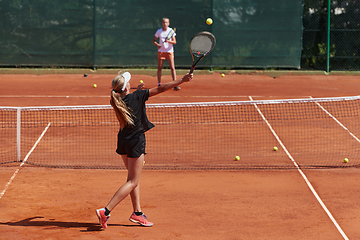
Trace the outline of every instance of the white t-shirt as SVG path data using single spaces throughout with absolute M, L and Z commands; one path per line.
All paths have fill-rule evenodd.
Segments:
M 158 50 L 158 52 L 174 52 L 173 44 L 164 41 L 169 33 L 172 29 L 173 28 L 168 27 L 166 31 L 162 31 L 164 30 L 161 28 L 156 31 L 155 36 L 155 37 L 159 38 L 159 44 L 162 45 Z M 176 36 L 176 32 L 175 34 L 172 36 Z

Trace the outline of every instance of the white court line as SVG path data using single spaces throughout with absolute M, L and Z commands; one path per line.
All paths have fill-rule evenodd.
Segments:
M 7 95 L 0 95 L 0 98 L 24 98 L 22 97 L 31 98 L 88 98 L 89 96 L 82 96 L 76 95 L 78 96 L 70 95 L 57 95 L 59 96 L 51 95 Z M 170 98 L 180 98 L 187 97 L 206 98 L 217 98 L 221 97 L 226 98 L 244 97 L 248 97 L 246 96 L 238 96 L 240 95 L 232 96 L 227 95 L 225 96 L 213 96 L 215 95 L 207 96 L 171 96 L 161 95 L 157 97 Z M 95 95 L 90 96 L 92 97 L 101 97 L 108 98 L 111 96 L 109 95 L 101 95 L 97 96 Z M 263 97 L 261 96 L 255 96 L 258 97 Z
M 50 126 L 51 124 L 51 122 L 49 122 L 49 123 L 40 136 L 32 148 L 26 156 L 20 166 L 20 167 L 23 166 L 24 163 L 26 162 L 30 155 L 34 150 L 42 138 L 43 137 Z
M 339 225 L 328 209 L 323 202 L 319 196 L 306 176 L 300 168 L 285 146 L 280 139 L 270 124 L 260 110 L 256 104 L 254 104 L 254 105 L 256 109 L 268 126 L 272 133 L 279 143 L 285 152 L 291 160 L 305 181 L 311 191 L 326 213 L 338 230 L 345 240 L 349 240 L 348 238 Z M 250 95 L 249 98 L 252 102 L 253 100 L 251 96 Z
M 18 167 L 8 182 L 5 186 L 4 190 L 0 193 L 0 200 L 5 193 L 8 188 L 15 177 L 19 171 L 20 169 L 20 167 Z
M 60 95 L 58 96 L 52 95 L 5 95 L 0 95 L 0 98 L 51 98 L 87 98 L 90 96 L 83 96 L 75 95 L 77 96 L 71 95 Z M 159 98 L 190 98 L 188 97 L 197 98 L 237 98 L 241 97 L 243 98 L 247 98 L 248 96 L 239 95 L 235 95 L 231 96 L 230 95 L 214 96 L 215 95 L 207 96 L 182 96 L 170 95 L 168 96 L 164 95 L 160 95 L 156 97 Z M 263 98 L 293 98 L 293 96 L 254 96 L 252 97 Z M 101 95 L 97 96 L 93 95 L 91 97 L 107 98 L 111 97 L 108 95 Z M 309 96 L 298 96 L 298 98 L 304 98 Z
M 67 98 L 71 97 L 72 98 L 87 98 L 90 96 L 79 96 L 61 95 L 27 95 L 0 95 L 0 98 L 34 98 Z M 111 96 L 109 95 L 95 96 L 93 95 L 90 97 L 105 97 L 109 98 Z
M 2 197 L 5 193 L 13 180 L 16 176 L 20 169 L 27 160 L 42 138 L 50 126 L 51 123 L 49 123 L 40 136 L 32 148 L 26 156 L 22 163 L 20 165 L 16 170 L 10 179 L 5 186 L 4 190 L 0 193 L 0 200 Z
M 327 114 L 336 122 L 345 130 L 356 140 L 360 143 L 359 137 L 358 139 L 352 132 L 351 132 L 338 120 L 329 112 L 321 105 L 317 102 L 314 102 Z M 311 95 L 310 98 L 312 99 Z

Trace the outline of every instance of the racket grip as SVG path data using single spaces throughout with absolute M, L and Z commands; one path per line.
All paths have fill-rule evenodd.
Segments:
M 192 66 L 189 72 L 189 74 L 192 74 L 194 72 L 195 68 L 195 66 Z

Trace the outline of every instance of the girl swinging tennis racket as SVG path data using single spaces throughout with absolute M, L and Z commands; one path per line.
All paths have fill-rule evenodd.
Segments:
M 142 212 L 140 205 L 140 200 L 139 183 L 144 160 L 145 146 L 145 132 L 155 126 L 148 121 L 146 113 L 145 102 L 151 97 L 175 87 L 183 83 L 192 80 L 193 74 L 186 74 L 183 78 L 149 89 L 144 90 L 144 83 L 140 84 L 135 92 L 130 93 L 130 82 L 131 76 L 129 72 L 116 75 L 112 82 L 111 100 L 110 101 L 120 125 L 120 129 L 118 135 L 117 152 L 122 158 L 128 173 L 127 180 L 116 192 L 106 207 L 96 210 L 97 216 L 102 227 L 106 229 L 110 213 L 124 198 L 130 194 L 133 208 L 133 212 L 129 219 L 132 222 L 148 227 L 153 225 Z

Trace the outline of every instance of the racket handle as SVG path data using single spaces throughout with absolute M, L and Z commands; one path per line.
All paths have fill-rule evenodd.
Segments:
M 192 66 L 189 72 L 189 74 L 192 74 L 194 72 L 195 68 L 195 66 Z

